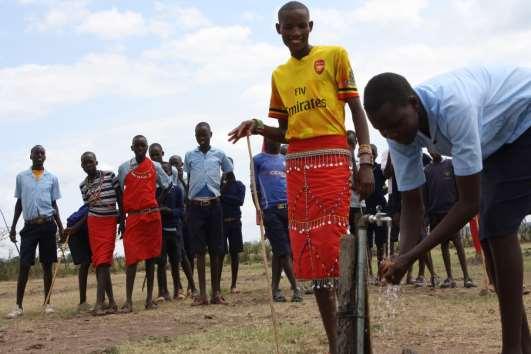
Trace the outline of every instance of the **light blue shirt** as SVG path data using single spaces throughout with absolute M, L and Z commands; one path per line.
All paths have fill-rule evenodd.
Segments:
M 51 217 L 56 213 L 51 203 L 61 198 L 58 180 L 53 174 L 45 170 L 39 181 L 35 178 L 30 168 L 19 173 L 16 178 L 16 185 L 14 197 L 21 200 L 23 215 L 24 220 L 28 221 L 40 217 Z
M 136 158 L 132 158 L 132 159 L 121 164 L 119 168 L 117 177 L 119 181 L 122 192 L 124 189 L 125 179 L 129 172 L 135 169 L 138 165 Z M 166 173 L 158 162 L 152 161 L 156 171 L 157 187 L 165 189 L 171 185 L 171 179 Z
M 219 197 L 220 193 L 221 171 L 225 173 L 231 172 L 233 171 L 233 167 L 230 161 L 222 150 L 216 149 L 211 147 L 206 154 L 201 151 L 197 148 L 186 153 L 185 157 L 184 168 L 188 175 L 189 195 L 189 199 L 192 199 L 198 196 L 201 190 L 206 186 L 215 197 Z
M 427 113 L 430 138 L 419 131 L 413 143 L 409 145 L 403 145 L 388 139 L 390 150 L 399 190 L 404 191 L 415 189 L 425 183 L 422 161 L 422 147 L 431 147 L 443 155 L 452 156 L 455 175 L 460 176 L 472 175 L 482 170 L 482 162 L 505 144 L 513 142 L 531 127 L 531 68 L 499 67 L 471 67 L 458 70 L 438 76 L 416 87 L 415 90 Z

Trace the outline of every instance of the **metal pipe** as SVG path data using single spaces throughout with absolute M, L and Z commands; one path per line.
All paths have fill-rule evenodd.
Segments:
M 360 354 L 364 353 L 365 337 L 365 318 L 366 302 L 365 291 L 366 283 L 367 249 L 367 229 L 366 222 L 362 221 L 358 231 L 357 244 L 357 255 L 356 278 L 356 353 Z

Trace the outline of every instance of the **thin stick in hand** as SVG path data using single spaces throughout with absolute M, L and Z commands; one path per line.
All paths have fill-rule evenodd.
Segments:
M 265 242 L 265 231 L 263 222 L 262 213 L 258 199 L 256 182 L 254 164 L 249 136 L 247 136 L 247 144 L 250 161 L 251 169 L 251 179 L 252 193 L 254 201 L 255 206 L 260 216 L 260 236 L 263 262 L 267 286 L 268 286 L 269 296 L 268 295 L 271 312 L 271 314 L 273 325 L 274 335 L 276 346 L 276 354 L 280 353 L 279 345 L 278 328 L 278 323 L 276 314 L 271 295 L 272 291 L 268 270 L 268 266 Z

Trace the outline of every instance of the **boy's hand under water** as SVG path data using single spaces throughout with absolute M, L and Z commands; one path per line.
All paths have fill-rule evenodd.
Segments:
M 407 272 L 409 265 L 409 263 L 406 258 L 402 255 L 391 259 L 386 259 L 382 261 L 381 266 L 381 271 L 386 281 L 389 283 L 399 285 L 401 280 Z

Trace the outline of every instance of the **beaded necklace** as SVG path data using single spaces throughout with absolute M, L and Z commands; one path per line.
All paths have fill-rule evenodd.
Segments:
M 88 175 L 85 180 L 85 181 L 87 189 L 86 194 L 88 198 L 88 203 L 93 205 L 96 202 L 100 199 L 103 181 L 103 175 L 101 171 L 97 171 L 97 176 L 91 181 Z M 98 181 L 97 185 L 93 182 Z

